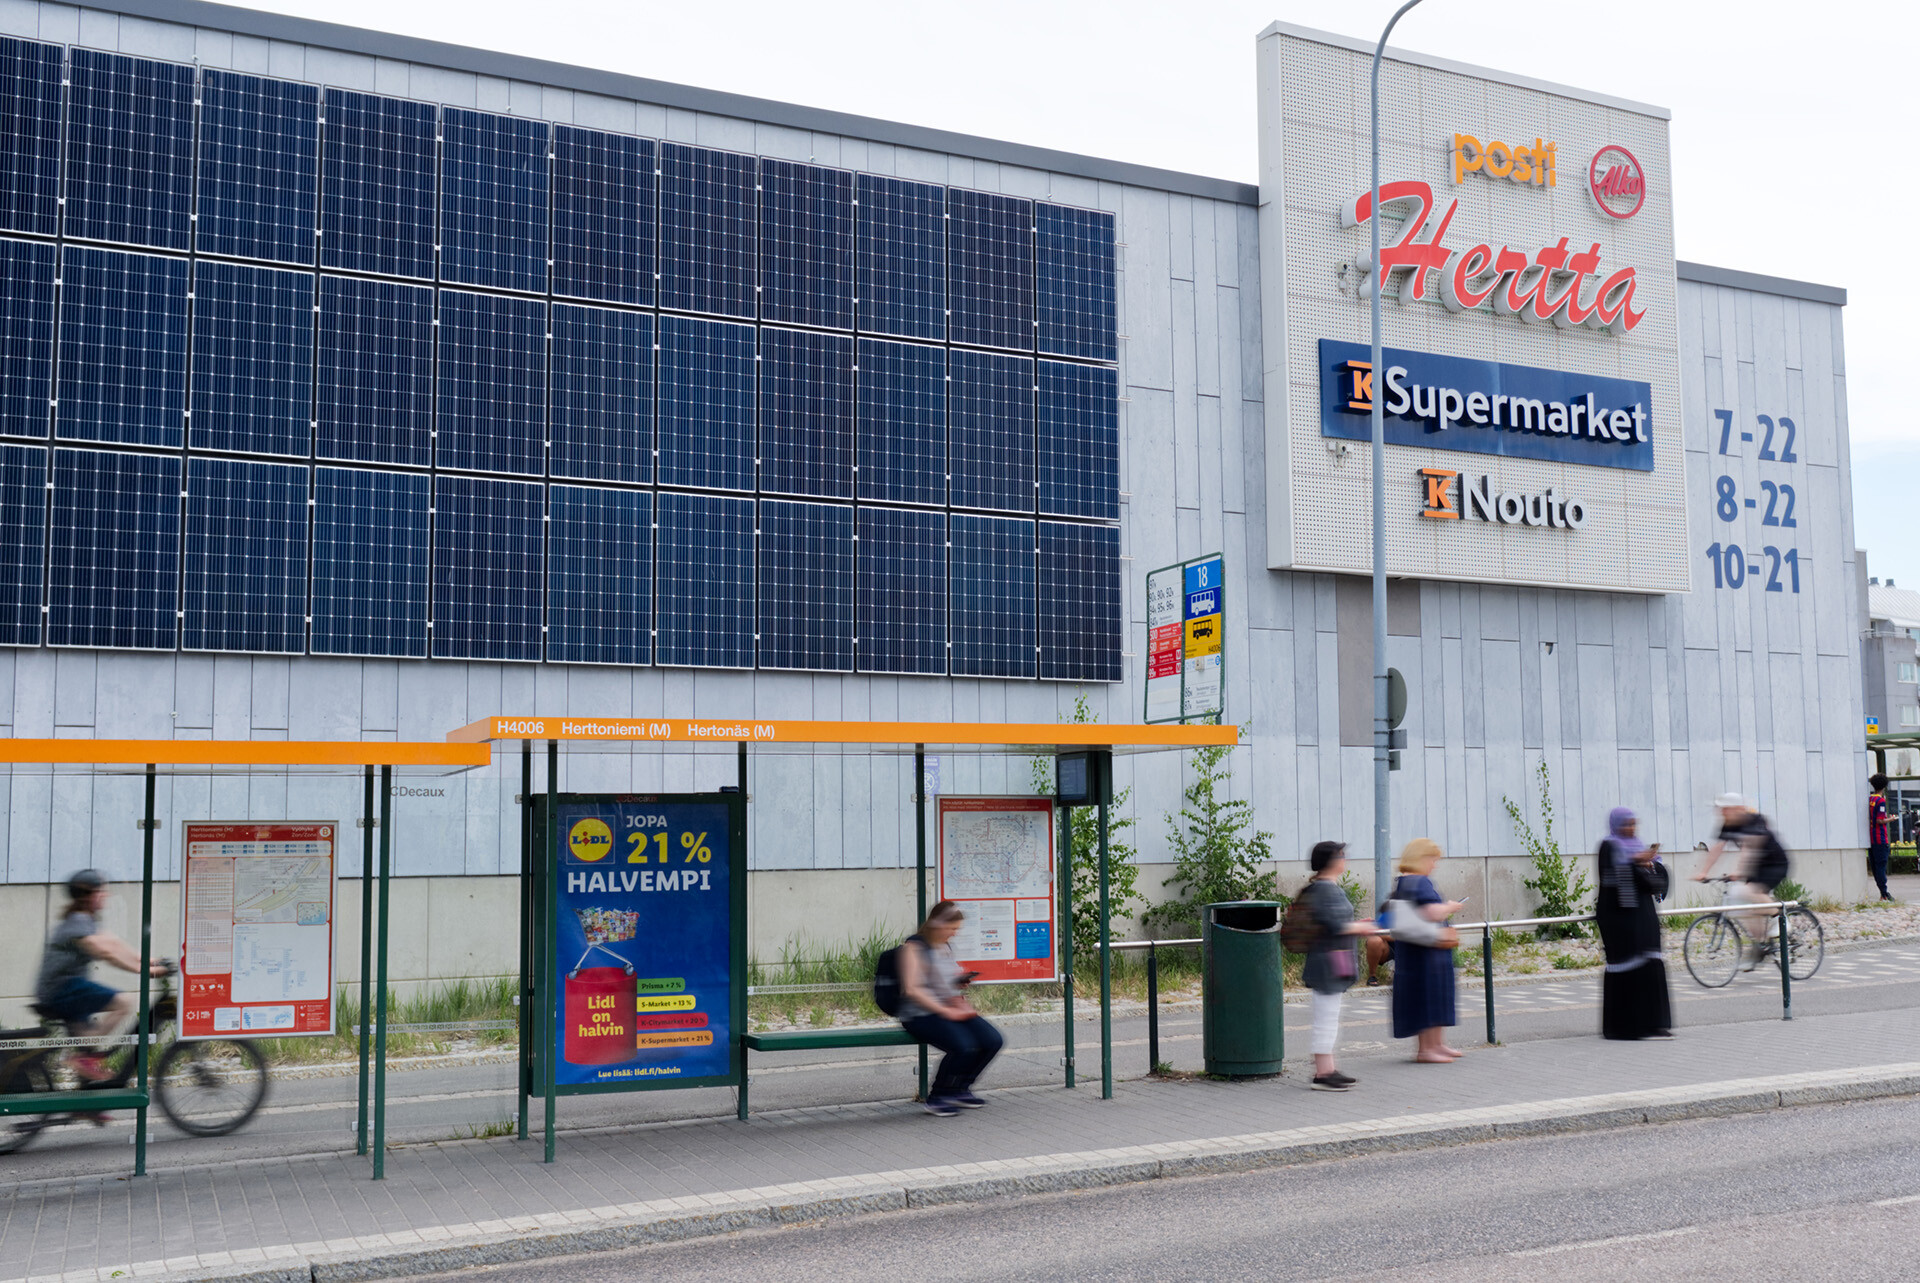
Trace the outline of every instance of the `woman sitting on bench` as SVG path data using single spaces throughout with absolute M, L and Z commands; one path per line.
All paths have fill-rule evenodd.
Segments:
M 971 1090 L 976 1079 L 1003 1047 L 1002 1034 L 976 1011 L 963 992 L 974 976 L 961 973 L 949 943 L 965 916 L 951 900 L 937 902 L 898 958 L 903 999 L 898 1016 L 909 1035 L 945 1053 L 929 1088 L 924 1109 L 937 1117 L 953 1117 L 961 1109 L 980 1108 L 985 1102 Z

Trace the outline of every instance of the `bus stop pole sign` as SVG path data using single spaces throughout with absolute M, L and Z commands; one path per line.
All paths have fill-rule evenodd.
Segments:
M 1216 554 L 1153 570 L 1147 577 L 1148 635 L 1144 720 L 1149 723 L 1186 722 L 1224 715 L 1224 615 L 1223 556 Z

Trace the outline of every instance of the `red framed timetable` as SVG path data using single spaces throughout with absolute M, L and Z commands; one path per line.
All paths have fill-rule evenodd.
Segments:
M 950 943 L 963 970 L 978 970 L 980 981 L 1049 981 L 1057 978 L 1057 920 L 1053 800 L 1045 797 L 943 797 L 938 798 L 940 898 L 953 900 L 967 916 Z

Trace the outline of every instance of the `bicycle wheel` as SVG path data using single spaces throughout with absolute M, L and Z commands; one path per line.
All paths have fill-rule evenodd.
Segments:
M 1712 914 L 1697 918 L 1689 925 L 1683 941 L 1683 957 L 1689 972 L 1700 986 L 1711 988 L 1725 987 L 1737 974 L 1745 952 L 1745 937 L 1738 924 L 1724 914 Z
M 52 1123 L 52 1115 L 28 1115 L 0 1121 L 0 1155 L 15 1153 L 24 1148 Z M 39 1055 L 29 1064 L 8 1071 L 9 1088 L 14 1091 L 51 1092 L 54 1088 L 45 1055 Z
M 264 1055 L 249 1041 L 208 1040 L 191 1042 L 175 1041 L 161 1054 L 154 1075 L 158 1102 L 168 1118 L 182 1130 L 193 1136 L 225 1135 L 239 1128 L 258 1110 L 266 1095 L 268 1078 Z
M 1803 981 L 1810 979 L 1818 970 L 1824 960 L 1824 931 L 1819 919 L 1812 911 L 1804 907 L 1798 907 L 1788 911 L 1788 970 L 1792 980 Z

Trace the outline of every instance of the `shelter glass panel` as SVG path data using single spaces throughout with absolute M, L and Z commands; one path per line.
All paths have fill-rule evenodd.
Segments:
M 61 438 L 174 448 L 182 444 L 186 389 L 188 321 L 188 265 L 187 260 L 67 245 L 62 259 L 56 432 Z
M 210 69 L 203 73 L 195 246 L 200 253 L 310 265 L 315 262 L 316 248 L 320 94 L 315 86 Z
M 300 465 L 192 457 L 189 461 L 185 506 L 185 553 L 182 616 L 183 649 L 267 653 L 303 653 L 306 647 L 307 550 L 309 469 Z
M 542 611 L 543 488 L 540 484 L 441 475 L 435 482 L 432 651 L 435 658 L 515 660 L 541 659 Z
M 314 275 L 200 259 L 195 263 L 192 320 L 192 381 L 188 439 L 191 448 L 307 458 L 311 450 L 314 383 Z
M 312 652 L 320 654 L 422 658 L 427 654 L 428 595 L 430 543 L 430 480 L 426 475 L 322 467 L 315 469 L 312 590 Z
M 176 646 L 180 559 L 182 460 L 176 456 L 55 449 L 50 523 L 47 645 L 171 651 Z

